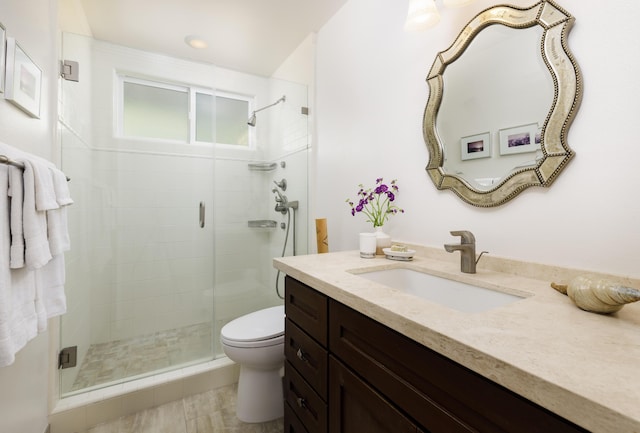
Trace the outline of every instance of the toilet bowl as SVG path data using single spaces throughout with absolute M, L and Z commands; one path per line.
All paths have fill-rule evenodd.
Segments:
M 238 318 L 226 324 L 221 331 L 221 339 L 223 350 L 229 358 L 240 365 L 240 370 L 236 408 L 236 416 L 242 421 L 252 423 L 265 422 L 282 417 L 284 410 L 281 371 L 284 364 L 284 306 L 278 306 L 257 311 Z

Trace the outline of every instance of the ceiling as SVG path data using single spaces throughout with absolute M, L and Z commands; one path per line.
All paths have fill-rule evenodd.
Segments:
M 318 31 L 348 0 L 80 0 L 94 38 L 148 51 L 163 53 L 176 57 L 212 63 L 222 67 L 269 77 L 310 33 Z M 209 44 L 206 49 L 192 49 L 184 41 L 187 35 L 197 35 Z

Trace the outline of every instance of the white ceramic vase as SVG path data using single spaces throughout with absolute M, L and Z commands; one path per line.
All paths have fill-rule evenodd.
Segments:
M 387 248 L 391 247 L 391 237 L 383 231 L 383 227 L 375 227 L 376 241 L 376 255 L 384 255 L 383 248 Z

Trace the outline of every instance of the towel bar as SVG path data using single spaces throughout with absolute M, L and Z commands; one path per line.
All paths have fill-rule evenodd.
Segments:
M 0 163 L 6 164 L 7 165 L 11 165 L 18 168 L 25 169 L 24 164 L 13 160 L 4 155 L 0 155 Z
M 25 167 L 23 163 L 16 161 L 13 160 L 4 155 L 0 155 L 0 163 L 13 166 L 22 169 L 23 171 Z M 67 176 L 66 177 L 67 181 L 68 181 L 72 180 Z

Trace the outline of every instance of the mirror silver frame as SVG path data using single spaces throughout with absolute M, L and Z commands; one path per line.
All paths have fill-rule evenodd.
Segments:
M 423 133 L 430 157 L 426 170 L 439 190 L 450 189 L 466 202 L 478 207 L 490 207 L 502 205 L 531 186 L 549 187 L 574 155 L 566 140 L 569 127 L 576 113 L 582 99 L 582 78 L 578 66 L 567 45 L 567 36 L 575 20 L 570 14 L 551 0 L 543 0 L 528 8 L 520 8 L 508 5 L 500 5 L 489 8 L 476 15 L 462 30 L 451 46 L 438 54 L 426 79 L 430 92 L 423 119 Z M 494 187 L 487 191 L 476 189 L 459 176 L 446 173 L 443 168 L 444 150 L 436 129 L 436 122 L 443 95 L 444 85 L 443 75 L 447 66 L 461 56 L 477 34 L 487 27 L 497 23 L 516 29 L 524 29 L 536 26 L 542 26 L 541 55 L 553 79 L 554 91 L 553 103 L 542 127 L 542 157 L 535 166 L 513 170 Z

